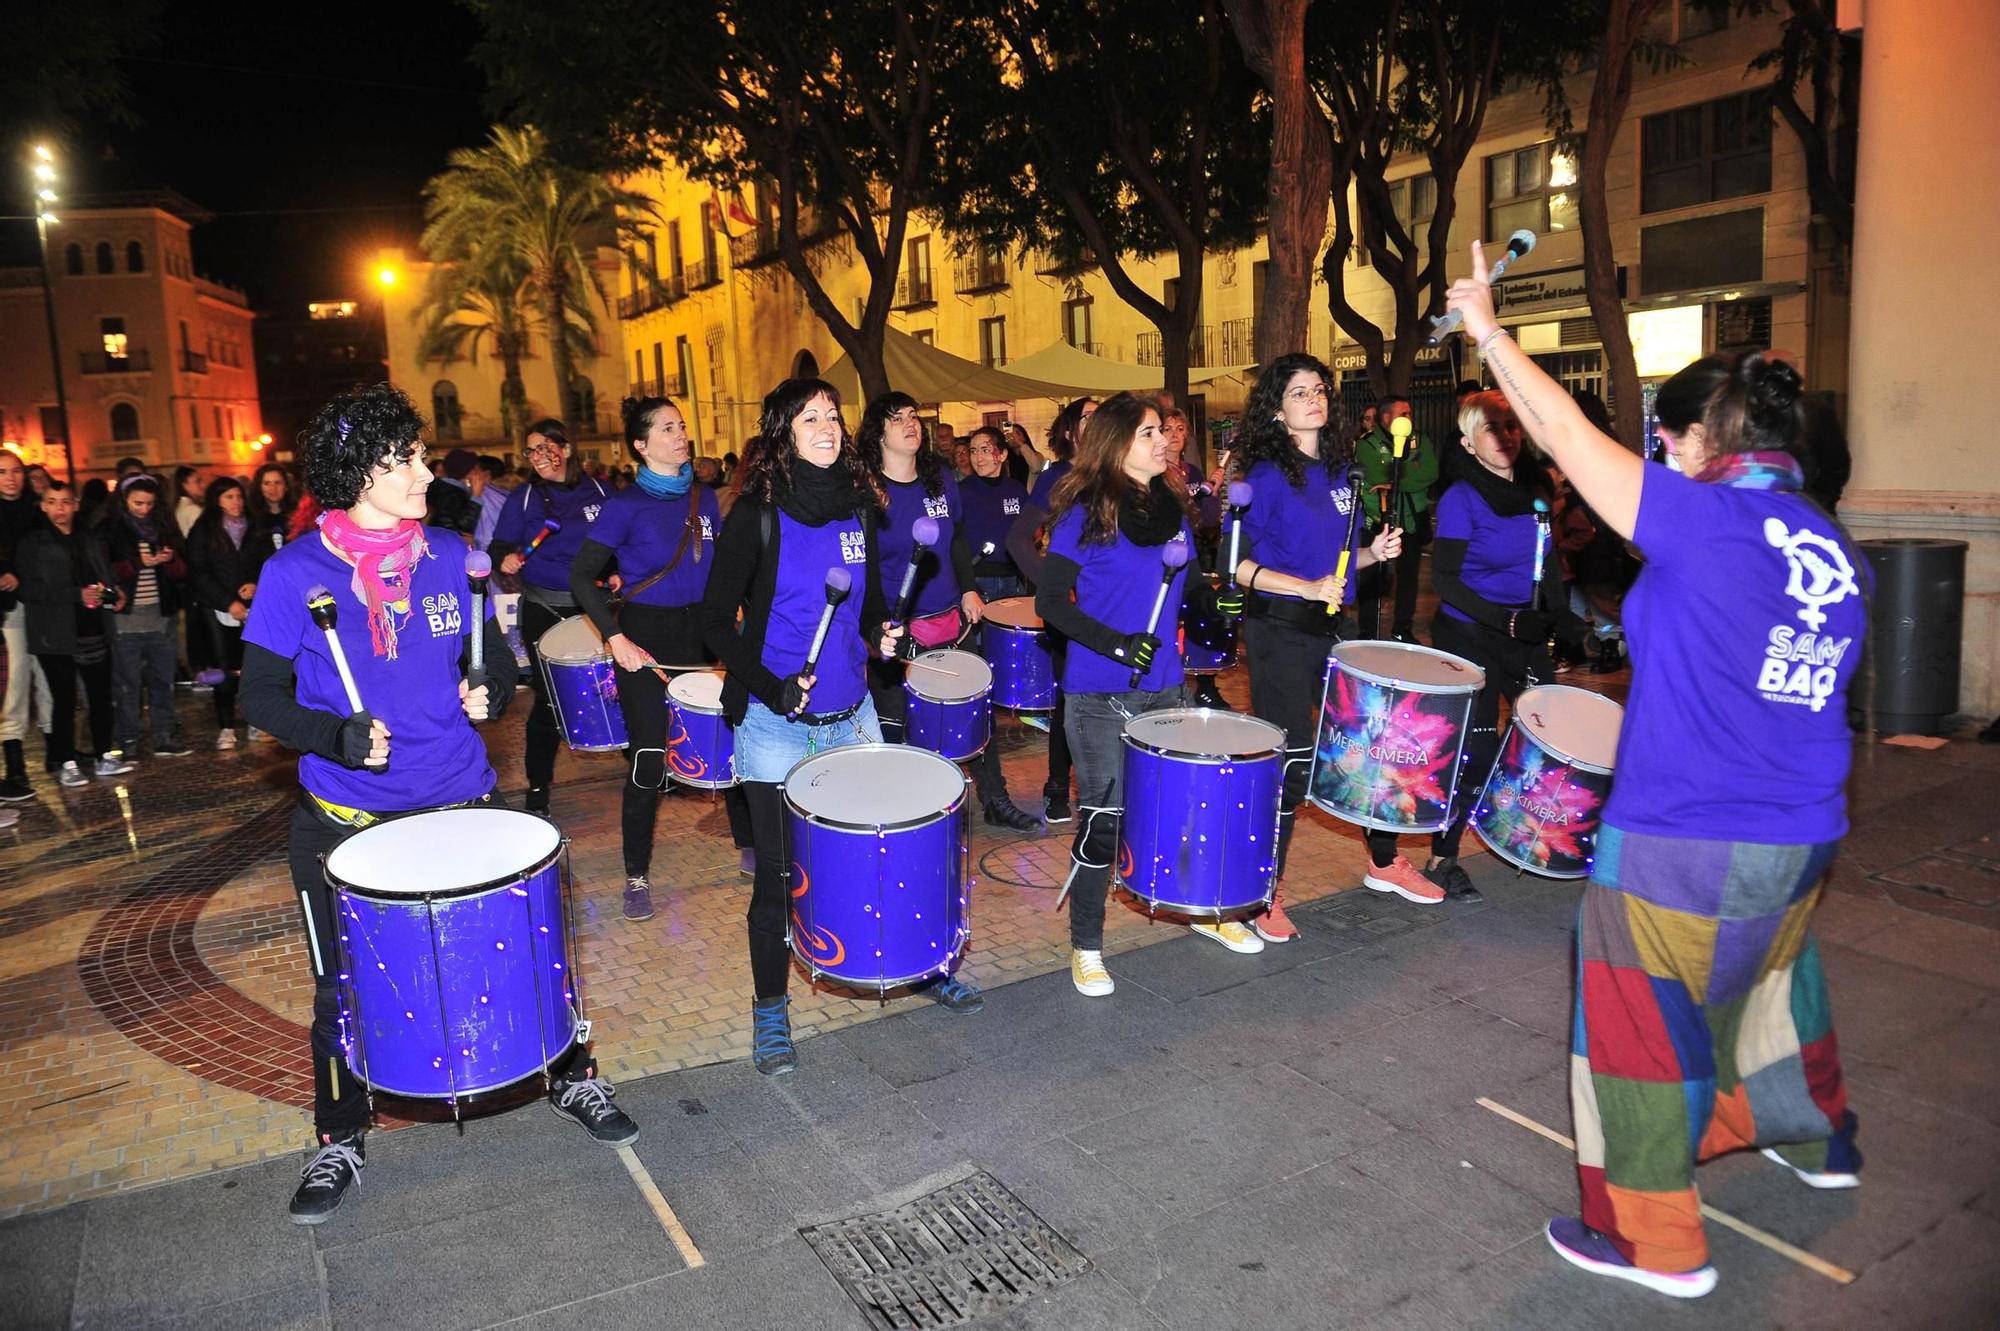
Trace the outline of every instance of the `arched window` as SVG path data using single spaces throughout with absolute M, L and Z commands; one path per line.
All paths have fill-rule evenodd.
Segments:
M 85 274 L 85 264 L 83 248 L 80 243 L 72 243 L 68 244 L 65 251 L 65 268 L 67 275 L 78 276 Z
M 567 416 L 570 421 L 578 423 L 579 430 L 593 430 L 596 419 L 596 399 L 594 385 L 588 378 L 580 375 L 573 378 Z
M 808 350 L 802 349 L 797 354 L 793 363 L 792 378 L 819 378 L 820 372 L 816 357 Z
M 456 441 L 462 438 L 462 419 L 461 406 L 457 389 L 451 381 L 441 380 L 434 383 L 431 393 L 432 412 L 435 436 L 438 441 Z
M 95 262 L 96 272 L 101 275 L 114 273 L 114 253 L 112 245 L 108 242 L 98 242 L 95 248 Z
M 113 405 L 109 412 L 109 422 L 113 441 L 135 441 L 141 438 L 139 414 L 135 405 L 121 402 Z
M 145 257 L 143 245 L 140 241 L 132 240 L 126 244 L 126 269 L 128 273 L 143 273 L 145 269 Z

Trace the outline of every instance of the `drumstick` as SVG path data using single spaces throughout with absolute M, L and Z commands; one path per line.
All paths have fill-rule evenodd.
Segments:
M 1162 577 L 1145 631 L 1148 636 L 1155 636 L 1163 609 L 1166 596 L 1176 575 L 1188 562 L 1188 549 L 1185 543 L 1177 539 L 1169 542 L 1162 549 Z M 1135 667 L 1131 672 L 1128 688 L 1137 688 L 1147 667 Z
M 485 597 L 492 566 L 490 556 L 484 552 L 474 551 L 467 555 L 465 566 L 472 597 L 472 632 L 470 648 L 470 667 L 467 681 L 470 688 L 476 689 L 485 685 L 483 630 Z
M 350 716 L 362 713 L 364 708 L 342 645 L 336 634 L 337 608 L 333 595 L 325 585 L 316 584 L 307 591 L 307 604 L 314 621 L 324 632 L 350 707 Z M 367 766 L 386 767 L 386 760 L 382 763 L 367 762 Z
M 1531 607 L 1539 609 L 1541 605 L 1541 588 L 1544 578 L 1545 559 L 1550 532 L 1550 511 L 1548 503 L 1539 497 L 1533 503 L 1536 532 L 1532 571 Z
M 525 555 L 532 556 L 543 542 L 552 535 L 561 530 L 562 523 L 553 517 L 548 517 L 539 532 L 528 544 L 525 551 Z
M 899 624 L 904 623 L 909 615 L 916 576 L 924 554 L 935 546 L 941 535 L 940 526 L 936 519 L 926 515 L 915 520 L 912 526 L 913 546 L 900 588 L 892 621 Z
M 940 665 L 927 662 L 919 658 L 913 658 L 905 662 L 907 666 L 929 670 L 955 678 L 959 676 L 959 672 Z
M 1240 549 L 1242 514 L 1253 498 L 1252 488 L 1244 481 L 1234 481 L 1227 487 L 1227 500 L 1231 515 L 1231 530 L 1229 546 L 1227 577 L 1228 586 L 1232 590 L 1236 588 L 1237 570 L 1240 560 Z
M 826 601 L 812 641 L 806 662 L 801 674 L 806 677 L 815 675 L 820 654 L 825 642 L 835 610 L 851 589 L 853 575 L 845 567 L 835 566 L 826 572 L 824 584 Z
M 1337 560 L 1335 575 L 1344 585 L 1348 574 L 1352 550 L 1356 537 L 1358 524 L 1362 508 L 1362 477 L 1358 466 L 1351 466 L 1348 481 L 1350 503 L 1346 527 Z M 1330 616 L 1337 615 L 1341 607 L 1340 601 L 1335 601 L 1327 604 L 1326 613 Z

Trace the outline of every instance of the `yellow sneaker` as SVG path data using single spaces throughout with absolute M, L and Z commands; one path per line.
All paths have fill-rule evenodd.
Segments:
M 1115 983 L 1103 963 L 1101 951 L 1093 950 L 1073 949 L 1071 964 L 1072 981 L 1078 992 L 1086 996 L 1108 996 L 1114 992 Z
M 1234 952 L 1249 954 L 1261 952 L 1265 945 L 1264 941 L 1239 921 L 1226 920 L 1212 923 L 1195 923 L 1190 926 L 1194 933 L 1215 940 Z

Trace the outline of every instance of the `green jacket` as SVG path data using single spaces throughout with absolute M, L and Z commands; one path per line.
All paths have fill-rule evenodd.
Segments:
M 1412 433 L 1405 446 L 1401 475 L 1401 509 L 1399 526 L 1411 527 L 1415 515 L 1428 511 L 1440 474 L 1440 455 L 1436 445 L 1421 433 Z M 1362 472 L 1364 488 L 1364 510 L 1371 524 L 1381 525 L 1381 502 L 1376 487 L 1390 485 L 1394 471 L 1393 440 L 1388 431 L 1379 426 L 1355 444 L 1355 456 Z

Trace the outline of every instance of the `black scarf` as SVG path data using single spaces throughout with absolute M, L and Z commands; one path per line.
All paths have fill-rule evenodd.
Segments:
M 1496 516 L 1505 517 L 1523 516 L 1533 513 L 1536 496 L 1532 483 L 1535 472 L 1523 459 L 1517 460 L 1514 478 L 1510 480 L 1495 474 L 1469 454 L 1461 452 L 1454 464 L 1457 482 L 1470 484 Z
M 863 494 L 848 467 L 838 460 L 832 465 L 821 467 L 796 457 L 792 462 L 789 486 L 776 495 L 776 506 L 796 521 L 815 527 L 852 516 L 863 505 Z
M 1154 477 L 1144 492 L 1128 485 L 1119 498 L 1119 529 L 1136 546 L 1160 547 L 1180 533 L 1185 514 L 1178 498 L 1162 477 Z

